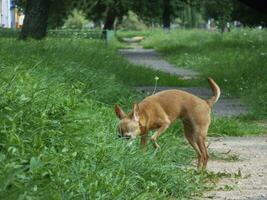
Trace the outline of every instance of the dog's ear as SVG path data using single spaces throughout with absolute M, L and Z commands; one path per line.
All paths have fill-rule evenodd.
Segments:
M 139 108 L 138 104 L 134 104 L 133 109 L 133 118 L 135 121 L 139 121 L 140 117 L 139 119 Z
M 121 119 L 126 117 L 126 115 L 122 109 L 117 105 L 115 105 L 115 112 L 118 118 Z

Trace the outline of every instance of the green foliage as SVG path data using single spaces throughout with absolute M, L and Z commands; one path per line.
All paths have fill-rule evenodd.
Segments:
M 240 21 L 243 25 L 248 26 L 262 25 L 266 25 L 267 23 L 267 13 L 261 12 L 260 12 L 257 10 L 248 6 L 241 1 L 237 0 L 234 0 L 233 3 L 234 6 L 233 11 L 231 15 L 232 19 L 235 20 Z
M 73 29 L 80 29 L 84 28 L 87 23 L 89 22 L 86 18 L 85 14 L 83 12 L 76 9 L 74 9 L 70 15 L 69 15 L 64 24 L 65 29 L 66 28 Z
M 131 102 L 134 97 L 127 85 L 141 82 L 150 84 L 149 77 L 152 71 L 133 67 L 124 60 L 117 56 L 113 49 L 98 41 L 61 39 L 49 39 L 41 41 L 31 41 L 25 42 L 8 39 L 0 39 L 0 78 L 0 163 L 0 199 L 11 199 L 156 199 L 175 198 L 182 199 L 198 193 L 204 188 L 203 182 L 207 175 L 191 170 L 179 169 L 179 166 L 188 166 L 194 156 L 193 150 L 176 134 L 177 130 L 172 129 L 160 139 L 162 146 L 162 151 L 155 153 L 151 144 L 147 153 L 140 150 L 138 140 L 131 145 L 126 142 L 117 138 L 116 127 L 117 120 L 113 110 L 114 103 L 131 106 Z M 162 80 L 170 78 L 162 76 Z
M 176 65 L 195 69 L 201 73 L 203 77 L 212 76 L 218 83 L 221 87 L 224 95 L 239 96 L 250 106 L 254 118 L 266 118 L 267 108 L 267 93 L 266 89 L 267 79 L 265 75 L 267 72 L 266 62 L 267 64 L 266 43 L 267 34 L 266 30 L 248 29 L 237 29 L 223 35 L 217 32 L 210 32 L 199 30 L 186 30 L 173 31 L 167 35 L 162 31 L 154 31 L 152 35 L 145 39 L 143 43 L 147 48 L 153 47 L 165 54 L 168 60 Z
M 140 20 L 136 14 L 131 11 L 129 11 L 127 15 L 123 17 L 122 23 L 120 24 L 118 28 L 127 30 L 138 31 L 143 30 L 147 28 L 145 24 Z
M 118 0 L 99 1 L 87 0 L 69 1 L 71 0 L 50 0 L 50 6 L 48 24 L 49 28 L 55 28 L 60 27 L 64 24 L 64 20 L 73 9 L 82 10 L 86 17 L 91 19 L 98 25 L 105 20 L 107 8 L 114 8 L 116 13 L 117 18 L 121 21 L 123 16 L 130 10 L 134 11 L 147 25 L 156 24 L 161 24 L 162 20 L 163 6 L 163 1 L 161 0 L 140 1 Z M 203 22 L 203 17 L 205 20 L 212 18 L 218 20 L 218 25 L 221 30 L 225 28 L 227 21 L 228 23 L 231 19 L 240 21 L 246 25 L 262 25 L 266 24 L 266 14 L 257 12 L 253 9 L 236 0 L 232 1 L 226 0 L 221 1 L 211 0 L 198 1 L 194 0 L 186 1 L 188 0 L 170 0 L 170 13 L 172 21 L 179 18 L 183 27 L 199 27 Z M 25 10 L 26 0 L 15 0 L 16 3 L 20 9 Z

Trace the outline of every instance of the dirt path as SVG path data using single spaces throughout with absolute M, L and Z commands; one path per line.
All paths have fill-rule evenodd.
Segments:
M 177 68 L 173 65 L 167 62 L 163 59 L 161 58 L 160 54 L 153 49 L 144 49 L 140 47 L 139 48 L 129 49 L 125 49 L 119 50 L 120 54 L 127 58 L 129 61 L 135 64 L 142 65 L 145 67 L 173 74 L 175 74 L 178 76 L 185 78 L 192 78 L 197 77 L 198 73 L 192 70 L 180 68 Z
M 226 178 L 220 179 L 216 186 L 214 190 L 205 193 L 203 199 L 230 200 L 267 200 L 267 135 L 263 136 L 251 137 L 233 137 L 213 138 L 209 138 L 209 144 L 210 142 L 209 151 L 211 152 L 220 153 L 230 157 L 229 161 L 217 160 L 210 160 L 208 164 L 208 170 L 215 172 L 224 172 L 228 173 L 235 174 L 236 177 Z M 235 155 L 233 160 L 231 160 L 231 155 Z

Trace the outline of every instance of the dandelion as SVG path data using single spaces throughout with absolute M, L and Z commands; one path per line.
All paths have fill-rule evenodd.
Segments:
M 155 79 L 155 83 L 153 93 L 152 93 L 153 95 L 156 91 L 157 85 L 157 83 L 159 79 L 160 78 L 156 76 L 154 79 Z

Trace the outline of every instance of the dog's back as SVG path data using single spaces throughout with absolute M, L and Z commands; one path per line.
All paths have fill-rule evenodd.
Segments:
M 145 112 L 150 112 L 149 116 L 159 117 L 158 118 L 162 117 L 162 115 L 166 115 L 166 117 L 168 117 L 171 122 L 175 120 L 176 118 L 185 117 L 188 115 L 192 115 L 200 113 L 209 113 L 210 108 L 206 101 L 198 97 L 187 92 L 181 90 L 177 90 L 173 89 L 174 90 L 168 90 L 162 91 L 150 96 L 145 98 L 142 102 L 139 103 L 140 112 L 144 111 Z

